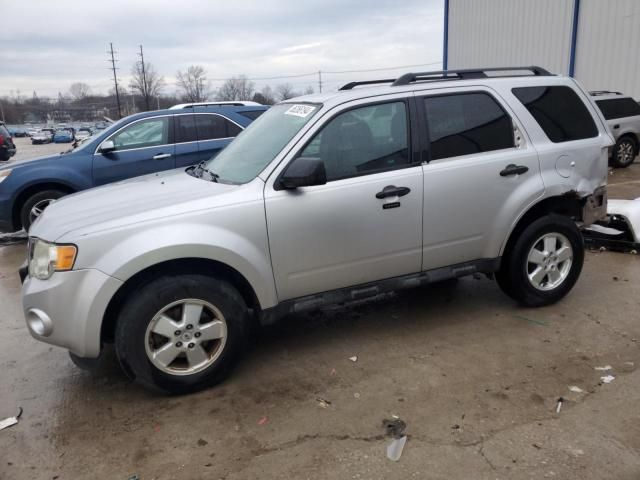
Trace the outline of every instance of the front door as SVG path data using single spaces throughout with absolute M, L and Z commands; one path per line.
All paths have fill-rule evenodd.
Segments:
M 95 152 L 93 159 L 93 174 L 94 186 L 100 185 L 155 172 L 171 169 L 175 167 L 174 148 L 170 133 L 171 123 L 171 116 L 158 116 L 135 121 L 122 128 L 108 138 L 115 144 L 115 150 L 107 153 Z
M 284 300 L 418 272 L 421 266 L 423 177 L 421 166 L 411 163 L 412 155 L 409 122 L 409 101 L 404 98 L 384 103 L 360 106 L 344 111 L 328 121 L 295 157 L 320 157 L 324 162 L 327 175 L 326 185 L 276 191 L 271 183 L 264 188 L 270 251 L 279 300 Z
M 537 151 L 524 134 L 524 130 L 505 104 L 488 89 L 473 89 L 417 98 L 419 106 L 424 109 L 430 140 L 430 161 L 424 165 L 424 233 L 423 270 L 477 260 L 497 257 L 512 225 L 520 216 L 544 191 Z

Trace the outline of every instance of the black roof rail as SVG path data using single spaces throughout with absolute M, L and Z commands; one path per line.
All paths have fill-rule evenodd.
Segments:
M 610 95 L 623 95 L 623 93 L 622 92 L 614 91 L 600 90 L 598 91 L 591 91 L 589 92 L 591 96 Z
M 551 76 L 552 74 L 545 69 L 537 66 L 529 66 L 525 67 L 498 67 L 475 69 L 468 69 L 448 70 L 424 72 L 410 73 L 404 74 L 393 82 L 392 86 L 398 86 L 407 85 L 414 82 L 422 80 L 456 80 L 486 78 L 490 76 L 485 72 L 503 72 L 526 71 L 530 72 L 534 76 Z M 515 76 L 507 74 L 502 76 Z
M 357 86 L 365 85 L 369 85 L 385 83 L 391 83 L 396 81 L 396 79 L 382 79 L 380 80 L 355 81 L 346 84 L 339 88 L 339 90 L 350 90 Z

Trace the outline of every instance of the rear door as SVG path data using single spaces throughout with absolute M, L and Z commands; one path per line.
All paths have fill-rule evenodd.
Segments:
M 195 115 L 191 112 L 186 114 L 178 114 L 174 115 L 175 160 L 175 164 L 176 168 L 185 167 L 199 163 L 200 159 L 195 119 Z
M 536 150 L 524 134 L 524 130 L 507 105 L 491 90 L 481 87 L 466 89 L 444 90 L 435 95 L 418 95 L 417 99 L 429 140 L 429 161 L 423 164 L 424 180 L 423 270 L 487 258 L 496 258 L 512 224 L 533 201 L 542 195 L 544 189 Z
M 207 160 L 213 157 L 229 144 L 232 139 L 242 131 L 242 127 L 236 123 L 221 115 L 216 113 L 195 113 L 195 122 L 198 139 L 199 157 L 200 160 Z
M 101 153 L 99 146 L 93 156 L 93 179 L 96 186 L 164 170 L 175 168 L 174 149 L 172 127 L 172 115 L 162 115 L 164 116 L 149 117 L 134 121 L 123 127 L 106 139 L 114 142 L 115 150 L 108 153 Z

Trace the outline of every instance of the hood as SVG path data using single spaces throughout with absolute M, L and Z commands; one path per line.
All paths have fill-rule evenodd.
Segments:
M 55 241 L 65 234 L 82 230 L 82 234 L 128 225 L 179 214 L 184 212 L 186 203 L 190 203 L 189 209 L 194 210 L 208 208 L 220 204 L 213 199 L 227 192 L 236 190 L 239 186 L 212 182 L 193 177 L 186 173 L 183 168 L 144 176 L 92 189 L 65 197 L 50 205 L 30 229 L 28 234 L 51 241 Z

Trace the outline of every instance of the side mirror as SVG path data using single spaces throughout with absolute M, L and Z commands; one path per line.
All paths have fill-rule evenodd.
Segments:
M 324 163 L 321 158 L 313 157 L 298 157 L 288 166 L 279 180 L 278 189 L 294 189 L 301 187 L 319 185 L 324 185 L 327 181 Z
M 103 153 L 107 153 L 115 151 L 115 145 L 113 141 L 111 140 L 106 140 L 101 144 L 100 148 L 100 152 Z

